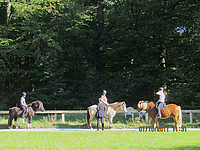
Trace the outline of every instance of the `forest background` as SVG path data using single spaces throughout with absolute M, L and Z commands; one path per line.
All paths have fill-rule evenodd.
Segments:
M 97 99 L 101 96 L 103 89 L 107 90 L 107 96 L 110 103 L 118 101 L 125 101 L 127 105 L 136 108 L 138 101 L 142 100 L 157 101 L 158 97 L 155 93 L 160 86 L 164 87 L 166 95 L 166 102 L 178 104 L 184 109 L 200 109 L 199 74 L 200 65 L 199 61 L 200 55 L 200 0 L 0 0 L 0 110 L 6 110 L 10 107 L 19 105 L 19 100 L 23 91 L 27 93 L 26 101 L 29 103 L 36 100 L 42 101 L 46 109 L 84 109 L 93 104 L 97 104 Z

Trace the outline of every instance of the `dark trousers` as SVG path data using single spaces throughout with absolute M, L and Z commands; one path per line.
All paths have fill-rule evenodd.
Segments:
M 161 117 L 161 114 L 162 108 L 164 104 L 165 103 L 161 102 L 158 104 L 158 108 L 157 106 L 159 116 Z
M 25 106 L 21 106 L 22 114 L 22 118 L 24 119 L 26 117 L 24 116 L 27 111 L 27 108 Z
M 102 126 L 102 130 L 104 130 L 104 118 L 103 117 L 99 117 L 98 119 L 97 117 L 97 130 L 99 130 L 99 127 L 100 121 L 101 119 Z

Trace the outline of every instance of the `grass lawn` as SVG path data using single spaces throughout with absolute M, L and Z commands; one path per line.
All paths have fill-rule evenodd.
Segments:
M 74 131 L 70 132 L 0 132 L 0 145 L 1 149 L 13 149 L 11 150 L 23 149 L 27 150 L 32 149 L 45 149 L 43 150 L 50 149 L 118 149 L 122 150 L 129 149 L 143 150 L 150 149 L 154 150 L 161 149 L 170 149 L 174 150 L 187 149 L 200 149 L 200 131 L 172 132 L 174 131 L 164 132 L 150 132 L 128 131 L 113 131 L 85 132 L 81 132 Z
M 23 149 L 27 150 L 32 149 L 38 150 L 57 149 L 97 149 L 118 149 L 122 150 L 129 149 L 143 150 L 150 149 L 155 150 L 160 149 L 178 149 L 176 150 L 184 149 L 200 149 L 200 131 L 172 132 L 174 131 L 164 132 L 141 132 L 137 131 L 113 131 L 85 132 L 87 131 L 81 132 L 76 131 L 66 132 L 4 132 L 0 132 L 0 149 L 9 149 L 14 150 Z M 61 120 L 61 115 L 56 116 L 52 115 L 37 115 L 33 118 L 32 123 L 32 128 L 83 128 L 81 129 L 87 128 L 86 115 L 84 114 L 65 114 L 65 124 Z M 137 128 L 140 126 L 153 126 L 152 122 L 150 119 L 148 124 L 145 123 L 144 119 L 140 120 L 136 116 L 134 120 L 129 117 L 124 119 L 124 114 L 117 114 L 114 118 L 113 123 L 113 127 L 118 129 L 123 128 Z M 189 123 L 189 116 L 184 114 L 183 121 L 183 126 L 188 128 L 195 127 L 200 127 L 200 115 L 194 115 L 193 125 Z M 173 118 L 163 120 L 159 120 L 160 126 L 173 128 L 171 127 L 174 126 Z M 7 116 L 0 116 L 0 129 L 6 129 L 7 127 L 8 120 Z M 27 120 L 25 120 L 25 124 L 22 124 L 20 117 L 17 122 L 20 128 L 26 128 Z M 96 119 L 93 119 L 92 124 L 95 129 L 96 127 Z M 106 120 L 105 127 L 108 128 L 109 124 L 108 120 Z
M 37 115 L 33 117 L 32 124 L 32 128 L 78 128 L 85 129 L 87 128 L 86 115 L 87 114 L 65 114 L 65 122 L 63 123 L 61 119 L 61 115 Z M 145 123 L 145 119 L 144 117 L 141 121 L 137 115 L 136 113 L 134 120 L 129 115 L 126 119 L 123 114 L 117 113 L 113 120 L 113 127 L 116 128 L 120 129 L 127 128 L 139 128 L 139 126 L 152 126 L 153 124 L 151 119 L 149 117 L 149 123 L 147 124 Z M 185 126 L 188 128 L 200 128 L 200 114 L 197 114 L 193 115 L 193 122 L 192 124 L 190 123 L 189 114 L 183 114 L 183 126 Z M 171 117 L 167 119 L 159 119 L 159 125 L 164 127 L 168 127 L 172 128 L 174 126 L 174 122 L 172 117 Z M 0 129 L 6 129 L 8 126 L 8 115 L 4 115 L 0 116 Z M 27 119 L 23 125 L 20 117 L 17 122 L 19 127 L 22 128 L 26 128 L 28 121 Z M 92 122 L 93 129 L 94 128 L 96 128 L 97 122 L 95 117 Z M 109 128 L 109 123 L 108 119 L 106 119 L 105 124 L 105 128 Z

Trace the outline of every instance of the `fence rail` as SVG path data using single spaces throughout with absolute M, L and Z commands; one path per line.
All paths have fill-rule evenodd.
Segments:
M 65 114 L 86 114 L 87 112 L 87 110 L 47 110 L 43 112 L 39 111 L 35 113 L 38 114 L 61 114 L 62 116 L 62 122 L 65 122 Z M 192 123 L 192 114 L 195 113 L 200 113 L 200 110 L 182 110 L 182 113 L 186 113 L 190 114 L 190 123 Z M 0 115 L 8 115 L 9 113 L 9 111 L 0 111 Z M 128 112 L 140 113 L 137 110 L 128 110 Z M 148 115 L 146 112 L 145 119 L 148 124 Z M 118 113 L 123 113 L 122 111 L 118 111 Z M 144 112 L 143 110 L 142 112 Z

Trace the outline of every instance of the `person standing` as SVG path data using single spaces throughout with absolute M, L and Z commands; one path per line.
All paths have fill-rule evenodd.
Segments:
M 161 118 L 162 117 L 161 114 L 162 108 L 165 102 L 165 98 L 164 89 L 161 87 L 160 87 L 158 92 L 155 94 L 159 95 L 159 99 L 156 103 L 157 109 L 158 109 L 158 113 L 157 118 Z
M 99 127 L 100 121 L 101 120 L 102 127 L 102 131 L 104 131 L 104 119 L 105 113 L 104 113 L 106 108 L 105 104 L 104 104 L 102 99 L 100 98 L 99 97 L 99 102 L 97 106 L 97 111 L 96 115 L 97 121 L 97 131 L 99 131 Z
M 22 97 L 20 99 L 20 104 L 22 111 L 22 118 L 25 119 L 25 114 L 27 110 L 27 106 L 29 105 L 27 105 L 25 100 L 26 94 L 24 91 L 22 94 Z
M 109 104 L 106 96 L 107 92 L 106 90 L 103 90 L 103 93 L 101 97 L 102 101 L 106 106 L 105 113 L 105 118 L 109 118 L 107 116 L 107 107 Z

